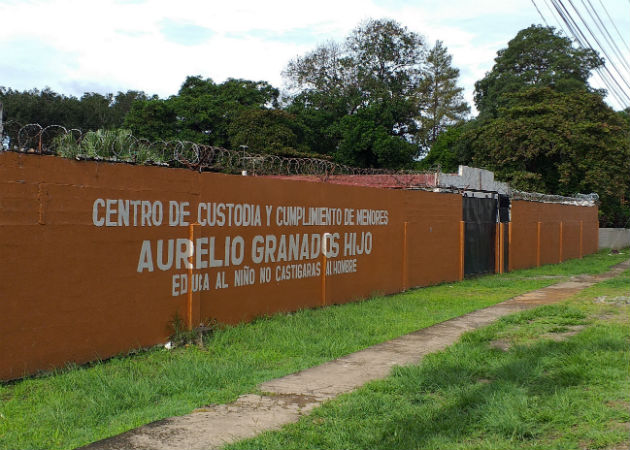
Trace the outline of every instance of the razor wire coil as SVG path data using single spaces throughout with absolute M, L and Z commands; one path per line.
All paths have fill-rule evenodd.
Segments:
M 10 122 L 4 124 L 4 135 L 0 141 L 3 149 L 17 152 L 49 154 L 80 159 L 108 160 L 138 164 L 153 164 L 181 166 L 200 171 L 208 170 L 235 173 L 246 171 L 256 175 L 312 175 L 325 178 L 334 175 L 390 175 L 403 185 L 405 175 L 417 175 L 424 172 L 354 167 L 319 158 L 307 157 L 292 157 L 230 149 L 181 140 L 161 140 L 152 142 L 145 139 L 137 138 L 124 130 L 110 131 L 90 131 L 84 133 L 77 129 L 68 129 L 59 125 L 42 126 L 38 124 L 29 124 L 22 126 Z
M 234 150 L 182 140 L 161 140 L 151 141 L 133 136 L 129 130 L 93 131 L 84 132 L 59 125 L 42 126 L 38 124 L 21 125 L 15 122 L 5 122 L 0 137 L 0 151 L 8 151 L 54 155 L 82 160 L 91 160 L 174 167 L 183 167 L 198 171 L 211 171 L 229 173 L 246 173 L 250 175 L 297 176 L 314 177 L 321 181 L 332 181 L 337 175 L 351 181 L 357 176 L 357 185 L 383 185 L 385 177 L 389 187 L 438 189 L 456 192 L 463 189 L 452 186 L 438 186 L 436 173 L 441 169 L 426 172 L 353 167 L 321 158 L 307 157 L 290 157 L 273 154 L 248 152 L 244 149 Z M 515 200 L 582 205 L 595 205 L 600 198 L 597 194 L 577 194 L 573 197 L 520 191 L 510 188 L 510 196 Z M 373 180 L 366 180 L 367 176 L 372 176 Z

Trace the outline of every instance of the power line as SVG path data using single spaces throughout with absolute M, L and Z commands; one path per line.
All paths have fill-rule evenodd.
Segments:
M 630 51 L 630 47 L 628 45 L 625 41 L 611 17 L 601 0 L 599 0 L 599 2 L 609 19 L 611 23 L 617 32 L 618 35 L 621 41 L 625 46 L 628 51 Z
M 567 36 L 573 36 L 577 44 L 583 48 L 592 48 L 585 35 L 582 33 L 577 24 L 573 19 L 566 8 L 560 1 L 560 5 L 554 0 L 544 0 L 546 6 L 550 14 L 558 25 L 561 31 Z M 593 75 L 600 80 L 602 84 L 606 87 L 610 95 L 616 100 L 619 105 L 626 105 L 627 102 L 624 97 L 629 100 L 628 96 L 625 91 L 619 84 L 613 75 L 604 64 L 604 71 L 597 67 Z M 539 13 L 544 20 L 542 13 L 539 8 L 536 8 Z M 568 28 L 564 28 L 563 23 Z M 548 3 L 551 1 L 552 6 Z
M 604 55 L 608 60 L 609 66 L 621 77 L 621 81 L 625 84 L 629 91 L 630 89 L 630 84 L 626 81 L 625 77 L 615 64 L 607 51 L 601 43 L 589 25 L 584 19 L 579 11 L 575 6 L 572 0 L 568 0 L 569 3 L 573 8 L 577 15 L 584 25 L 589 33 Z M 594 48 L 586 38 L 586 41 L 589 47 L 594 50 Z M 562 3 L 562 0 L 557 0 L 561 3 Z M 627 98 L 630 100 L 630 97 Z
M 549 25 L 536 4 L 534 0 L 531 0 L 531 1 L 535 8 L 538 12 L 538 13 L 544 22 L 546 26 L 550 26 Z
M 562 25 L 562 21 L 557 18 L 556 16 L 557 12 L 551 6 L 549 2 L 549 0 L 544 0 L 545 4 L 550 12 L 551 15 L 557 23 L 559 28 L 561 29 L 564 35 L 568 38 L 570 38 L 570 33 L 567 32 Z
M 582 43 L 577 31 L 573 27 L 570 22 L 565 19 L 561 9 L 554 4 L 553 7 L 549 4 L 554 0 L 545 0 L 545 5 L 554 19 L 560 29 L 567 37 L 573 36 L 574 39 L 581 48 L 586 48 L 586 45 Z M 599 79 L 602 85 L 606 86 L 609 94 L 621 105 L 625 104 L 622 97 L 603 71 L 598 67 L 596 67 L 593 76 Z M 569 31 L 564 28 L 563 23 L 564 21 Z
M 630 71 L 630 66 L 614 41 L 611 36 L 596 10 L 594 9 L 592 4 L 590 0 L 586 0 L 586 1 L 591 9 L 590 11 L 585 1 L 585 0 L 581 0 L 582 4 L 597 27 L 600 33 L 604 38 L 617 57 L 617 59 L 625 69 Z
M 554 0 L 550 0 L 562 22 L 564 22 L 569 30 L 570 34 L 573 35 L 575 40 L 581 48 L 586 48 L 586 44 L 584 42 L 580 37 L 580 31 L 573 27 L 575 25 L 568 17 L 568 11 L 563 12 L 563 10 Z M 617 100 L 621 102 L 621 99 L 616 92 L 605 78 L 602 72 L 597 67 L 595 72 L 597 72 L 603 84 L 607 86 L 609 91 Z
M 594 48 L 579 27 L 577 23 L 573 18 L 566 7 L 561 0 L 550 0 L 560 18 L 565 24 L 580 46 L 584 48 Z M 600 74 L 600 78 L 608 89 L 612 96 L 616 98 L 620 105 L 627 107 L 630 103 L 630 98 L 628 95 L 605 64 L 602 69 L 596 67 L 596 71 Z

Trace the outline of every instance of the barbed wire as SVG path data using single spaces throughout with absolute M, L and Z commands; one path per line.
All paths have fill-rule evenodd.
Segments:
M 424 174 L 434 174 L 434 171 L 426 172 L 353 167 L 320 158 L 306 157 L 290 157 L 264 153 L 253 153 L 243 149 L 234 150 L 182 140 L 169 140 L 151 141 L 134 137 L 128 130 L 92 131 L 84 133 L 77 129 L 68 129 L 59 125 L 42 126 L 37 124 L 22 125 L 8 122 L 4 125 L 4 135 L 0 141 L 5 150 L 30 153 L 51 154 L 70 158 L 112 161 L 137 164 L 185 167 L 200 171 L 217 171 L 229 173 L 241 173 L 246 172 L 251 175 L 289 175 L 316 176 L 323 180 L 340 175 L 352 176 L 378 175 L 391 177 L 390 183 L 401 186 L 429 185 L 424 181 Z
M 233 150 L 181 140 L 165 140 L 151 141 L 133 136 L 129 130 L 103 130 L 83 132 L 77 129 L 71 129 L 58 125 L 42 126 L 38 124 L 21 125 L 10 121 L 2 124 L 0 139 L 0 150 L 28 153 L 49 154 L 82 160 L 91 160 L 174 167 L 183 167 L 199 171 L 207 171 L 296 178 L 346 184 L 401 188 L 415 188 L 455 192 L 466 191 L 460 186 L 439 186 L 440 167 L 427 171 L 411 171 L 353 167 L 320 158 L 304 157 L 290 157 L 264 153 L 253 153 L 242 149 Z M 577 194 L 573 197 L 520 191 L 515 189 L 509 189 L 509 196 L 516 200 L 591 206 L 600 200 L 598 194 Z
M 534 193 L 527 192 L 511 189 L 511 196 L 513 200 L 522 200 L 549 203 L 558 203 L 582 206 L 592 206 L 598 203 L 599 199 L 599 195 L 597 193 L 583 194 L 576 194 L 572 197 L 557 195 L 538 193 L 534 192 Z

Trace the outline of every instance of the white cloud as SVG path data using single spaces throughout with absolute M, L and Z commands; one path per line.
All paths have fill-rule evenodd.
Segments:
M 466 89 L 466 97 L 471 102 L 473 83 L 492 67 L 494 56 L 518 30 L 540 21 L 529 0 L 490 0 L 437 2 L 366 0 L 322 0 L 318 2 L 274 1 L 252 1 L 226 2 L 195 0 L 151 0 L 141 1 L 107 0 L 91 1 L 69 0 L 0 1 L 0 15 L 3 19 L 0 35 L 1 84 L 18 89 L 48 86 L 67 94 L 80 95 L 82 87 L 89 86 L 111 90 L 139 89 L 162 96 L 174 95 L 187 75 L 200 75 L 221 81 L 229 77 L 266 80 L 279 87 L 282 83 L 281 72 L 290 59 L 329 39 L 341 40 L 360 22 L 368 18 L 388 17 L 427 37 L 430 45 L 437 39 L 443 40 L 453 55 L 453 64 L 461 70 L 461 83 Z

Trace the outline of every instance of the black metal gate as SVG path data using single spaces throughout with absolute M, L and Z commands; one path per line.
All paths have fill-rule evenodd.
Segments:
M 482 198 L 463 196 L 463 221 L 465 222 L 464 257 L 464 276 L 476 275 L 486 273 L 493 273 L 495 270 L 495 258 L 497 218 L 497 198 Z
M 499 221 L 502 225 L 503 234 L 499 249 L 502 249 L 503 255 L 503 268 L 502 272 L 509 272 L 509 234 L 510 210 L 510 197 L 501 193 L 499 196 Z

